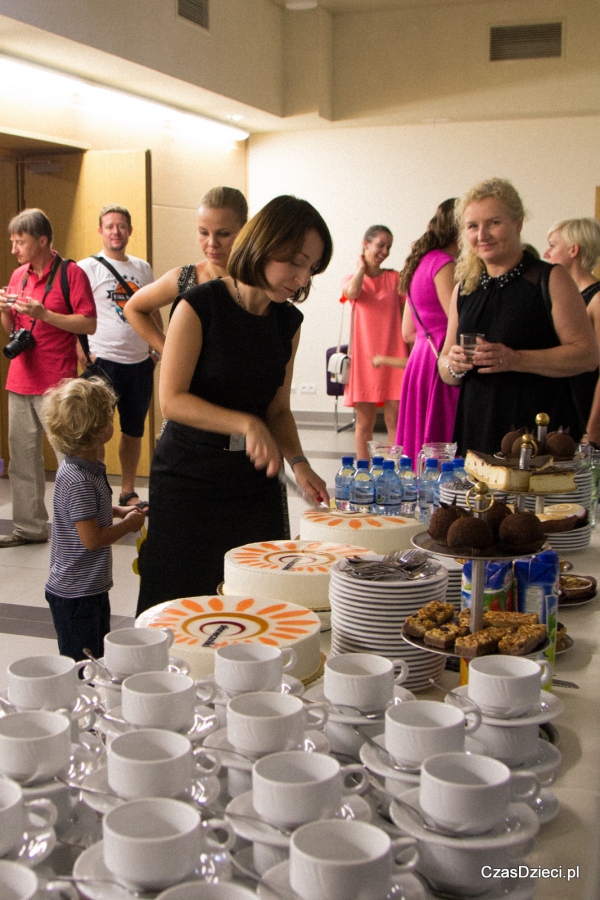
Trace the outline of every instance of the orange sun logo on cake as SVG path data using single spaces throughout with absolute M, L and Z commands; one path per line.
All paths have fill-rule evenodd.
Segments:
M 278 541 L 276 542 L 264 542 L 246 545 L 235 549 L 230 555 L 232 563 L 257 569 L 294 573 L 328 573 L 332 564 L 345 557 L 368 552 L 365 548 L 358 548 L 351 545 L 322 542 L 288 541 Z
M 365 513 L 345 513 L 344 515 L 337 513 L 327 513 L 315 510 L 308 510 L 303 513 L 303 518 L 311 522 L 321 525 L 325 525 L 333 528 L 342 526 L 351 528 L 357 531 L 367 528 L 384 528 L 392 524 L 399 524 L 404 525 L 408 524 L 405 518 L 394 516 L 383 517 L 370 515 Z
M 174 644 L 181 646 L 215 648 L 232 643 L 259 642 L 272 646 L 280 646 L 281 641 L 293 640 L 309 634 L 315 629 L 315 617 L 311 611 L 300 607 L 292 608 L 286 603 L 271 602 L 255 598 L 224 598 L 216 596 L 181 599 L 173 602 L 154 616 L 146 624 L 150 627 L 171 629 L 174 634 Z

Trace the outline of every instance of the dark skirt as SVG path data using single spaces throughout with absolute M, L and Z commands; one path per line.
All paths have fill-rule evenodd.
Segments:
M 252 542 L 284 539 L 289 536 L 287 510 L 279 480 L 256 470 L 243 451 L 230 451 L 205 442 L 201 432 L 169 421 L 156 447 L 150 474 L 148 535 L 141 548 L 139 563 L 141 582 L 136 616 L 158 603 L 183 597 L 213 594 L 224 579 L 224 553 L 235 547 Z

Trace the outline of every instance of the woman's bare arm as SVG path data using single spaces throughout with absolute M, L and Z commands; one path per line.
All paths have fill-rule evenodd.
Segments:
M 156 312 L 174 301 L 178 294 L 178 280 L 180 268 L 178 267 L 167 272 L 160 278 L 136 292 L 127 302 L 124 309 L 125 317 L 137 333 L 155 350 L 159 353 L 163 352 L 165 341 L 165 335 L 156 318 Z

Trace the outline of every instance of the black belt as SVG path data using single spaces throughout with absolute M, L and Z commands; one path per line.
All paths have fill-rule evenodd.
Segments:
M 199 442 L 222 449 L 239 452 L 240 451 L 245 451 L 245 436 L 241 434 L 226 435 L 213 432 L 195 429 L 195 435 Z

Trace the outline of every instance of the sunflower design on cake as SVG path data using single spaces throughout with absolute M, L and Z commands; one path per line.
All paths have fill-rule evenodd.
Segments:
M 300 537 L 305 540 L 316 541 L 330 541 L 335 540 L 351 543 L 355 542 L 375 553 L 383 554 L 406 549 L 412 546 L 411 540 L 414 535 L 424 530 L 422 524 L 413 518 L 401 516 L 382 516 L 366 513 L 344 512 L 337 510 L 328 511 L 308 509 L 303 512 L 300 521 Z

